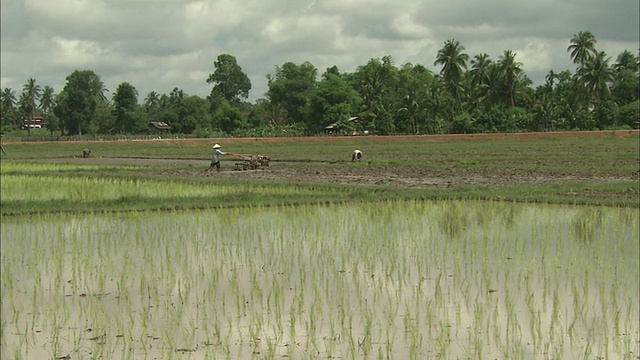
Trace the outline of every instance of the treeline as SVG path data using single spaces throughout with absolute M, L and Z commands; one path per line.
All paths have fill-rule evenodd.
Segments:
M 433 64 L 441 70 L 436 74 L 422 65 L 407 63 L 397 67 L 391 56 L 373 59 L 351 72 L 340 72 L 336 66 L 326 69 L 319 77 L 317 68 L 309 62 L 298 64 L 288 62 L 276 67 L 274 73 L 267 75 L 268 87 L 265 97 L 253 103 L 246 101 L 252 84 L 232 54 L 221 54 L 213 64 L 215 70 L 206 80 L 213 88 L 206 98 L 186 93 L 175 87 L 168 95 L 150 91 L 142 100 L 133 85 L 123 81 L 110 96 L 99 75 L 90 70 L 76 70 L 66 78 L 66 85 L 57 95 L 50 86 L 41 87 L 34 79 L 28 79 L 19 96 L 10 88 L 3 88 L 1 102 L 2 126 L 20 127 L 36 115 L 43 116 L 48 130 L 63 135 L 100 134 L 147 134 L 150 121 L 165 122 L 171 126 L 171 132 L 201 136 L 265 136 L 312 135 L 322 133 L 327 125 L 335 124 L 336 133 L 417 134 L 583 130 L 614 128 L 638 128 L 640 116 L 640 56 L 625 50 L 613 60 L 607 54 L 596 49 L 596 39 L 590 32 L 584 31 L 572 36 L 566 51 L 576 66 L 575 70 L 549 71 L 544 84 L 534 88 L 513 51 L 507 50 L 495 60 L 483 52 L 470 57 L 456 39 L 447 40 L 437 54 Z

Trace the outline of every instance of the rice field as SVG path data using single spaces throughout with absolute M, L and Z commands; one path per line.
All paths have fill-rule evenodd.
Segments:
M 390 201 L 372 204 L 312 205 L 215 210 L 3 217 L 1 232 L 1 283 L 2 305 L 0 334 L 3 359 L 76 358 L 89 359 L 305 359 L 313 358 L 370 359 L 560 359 L 579 358 L 632 359 L 640 357 L 638 209 L 525 204 L 473 201 Z

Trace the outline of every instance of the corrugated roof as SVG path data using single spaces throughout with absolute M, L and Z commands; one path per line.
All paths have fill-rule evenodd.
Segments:
M 151 122 L 149 123 L 158 129 L 171 129 L 171 128 L 167 123 L 163 122 Z

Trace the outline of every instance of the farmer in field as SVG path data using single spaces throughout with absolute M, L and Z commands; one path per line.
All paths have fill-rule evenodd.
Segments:
M 212 160 L 210 169 L 213 170 L 214 166 L 218 172 L 220 169 L 220 163 L 219 156 L 223 155 L 227 155 L 219 149 L 222 147 L 219 144 L 215 144 L 213 147 L 212 156 Z
M 352 154 L 352 162 L 355 161 L 360 161 L 362 158 L 362 152 L 359 150 L 354 150 Z

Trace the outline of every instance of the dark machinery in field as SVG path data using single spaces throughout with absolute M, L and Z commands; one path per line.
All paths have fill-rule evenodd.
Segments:
M 241 160 L 235 163 L 235 170 L 255 170 L 268 167 L 269 165 L 270 157 L 262 155 L 244 155 L 240 154 L 228 153 L 230 155 L 235 157 Z

